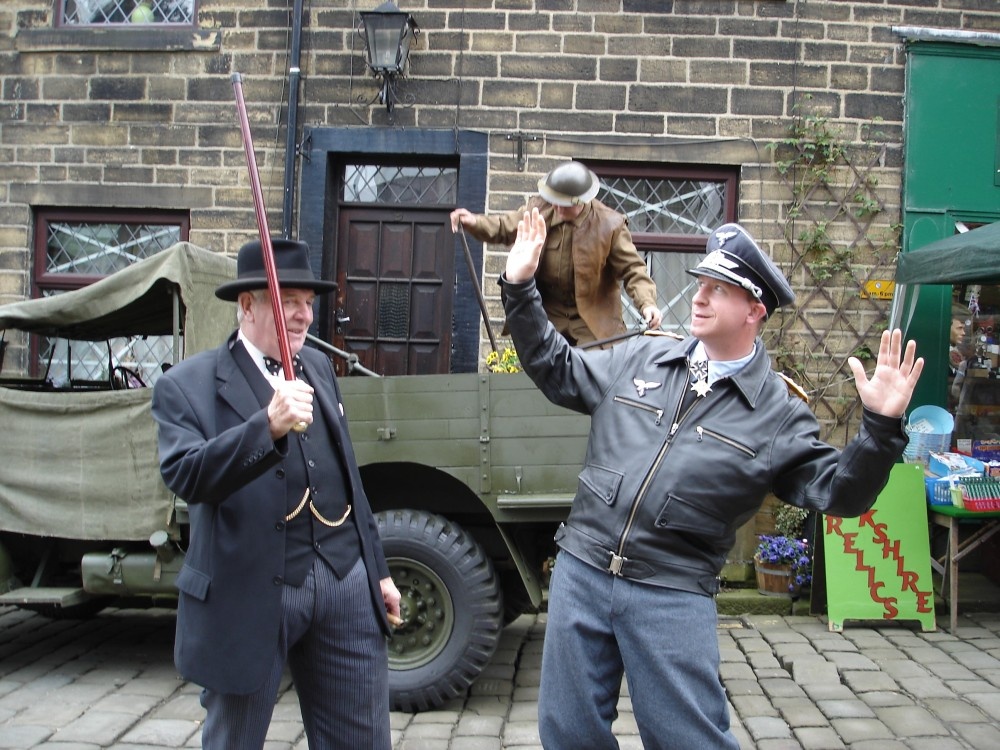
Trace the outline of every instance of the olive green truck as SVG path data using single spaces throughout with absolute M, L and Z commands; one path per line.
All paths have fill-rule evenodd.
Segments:
M 9 360 L 0 372 L 0 602 L 55 616 L 89 616 L 108 606 L 170 606 L 177 600 L 173 581 L 183 562 L 188 531 L 185 503 L 169 494 L 159 477 L 154 423 L 150 415 L 150 386 L 166 365 L 219 343 L 235 324 L 233 307 L 214 299 L 214 287 L 235 275 L 234 262 L 184 242 L 80 290 L 52 297 L 0 306 L 1 349 Z M 431 709 L 465 691 L 490 660 L 505 622 L 541 606 L 546 564 L 554 554 L 553 533 L 567 512 L 585 452 L 589 418 L 552 406 L 523 374 L 467 374 L 341 378 L 341 386 L 365 489 L 377 517 L 392 576 L 402 594 L 403 620 L 389 643 L 392 705 L 406 711 Z M 7 375 L 30 372 L 29 359 L 42 371 L 37 377 Z

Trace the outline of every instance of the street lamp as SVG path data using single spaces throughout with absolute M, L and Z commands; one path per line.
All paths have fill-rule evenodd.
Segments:
M 366 64 L 375 76 L 381 79 L 380 101 L 385 104 L 389 113 L 398 99 L 396 92 L 396 79 L 403 76 L 403 71 L 407 61 L 411 44 L 418 30 L 417 24 L 411 15 L 401 11 L 392 1 L 387 1 L 373 10 L 360 12 L 362 26 L 359 30 L 365 41 Z

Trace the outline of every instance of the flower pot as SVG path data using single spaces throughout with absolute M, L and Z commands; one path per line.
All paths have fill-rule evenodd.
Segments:
M 791 563 L 768 563 L 755 560 L 755 570 L 759 594 L 770 596 L 780 596 L 789 597 L 797 592 L 789 588 L 794 581 Z

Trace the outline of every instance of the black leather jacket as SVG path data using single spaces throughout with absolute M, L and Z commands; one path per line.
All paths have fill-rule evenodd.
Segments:
M 515 285 L 503 281 L 510 332 L 525 371 L 552 402 L 592 416 L 585 462 L 569 517 L 555 536 L 560 547 L 584 561 L 631 579 L 703 594 L 717 593 L 718 577 L 739 528 L 756 513 L 769 492 L 792 505 L 845 517 L 858 516 L 871 507 L 907 443 L 901 420 L 864 411 L 859 434 L 841 451 L 819 440 L 817 420 L 806 404 L 773 369 L 759 339 L 754 357 L 740 373 L 715 383 L 706 398 L 681 400 L 690 390 L 688 358 L 696 339 L 678 341 L 658 336 L 637 336 L 607 350 L 583 352 L 570 346 L 547 320 L 533 281 Z

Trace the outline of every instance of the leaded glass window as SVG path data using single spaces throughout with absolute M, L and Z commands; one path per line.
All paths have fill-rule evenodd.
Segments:
M 342 200 L 347 203 L 394 205 L 453 206 L 457 203 L 457 186 L 458 170 L 453 167 L 382 165 L 364 164 L 348 164 L 344 166 Z
M 121 337 L 102 341 L 71 340 L 40 336 L 37 343 L 39 375 L 58 387 L 91 383 L 103 385 L 113 383 L 115 388 L 151 387 L 163 372 L 163 365 L 172 362 L 172 336 Z M 53 290 L 46 296 L 65 292 Z
M 59 26 L 150 25 L 169 25 L 192 26 L 195 22 L 196 0 L 58 0 L 60 13 Z
M 46 221 L 46 249 L 44 275 L 77 274 L 87 276 L 102 276 L 110 274 L 175 244 L 181 240 L 181 227 L 178 223 L 126 222 L 99 222 L 67 219 Z M 80 285 L 71 281 L 74 286 Z
M 187 239 L 189 226 L 186 214 L 157 213 L 153 214 L 125 213 L 100 215 L 80 210 L 40 210 L 37 217 L 36 230 L 39 240 L 36 246 L 35 284 L 36 296 L 49 296 L 80 288 Z M 172 362 L 172 336 L 154 336 L 122 338 L 105 341 L 82 341 L 38 336 L 33 344 L 35 373 L 60 387 L 75 383 L 110 383 L 117 380 L 116 387 L 151 386 L 162 372 L 164 364 Z
M 735 220 L 738 170 L 730 169 L 604 163 L 588 164 L 601 177 L 602 187 L 597 199 L 626 216 L 636 247 L 645 259 L 651 277 L 657 285 L 658 302 L 663 316 L 662 329 L 685 335 L 688 331 L 695 278 L 686 272 L 696 266 L 703 256 L 707 237 L 718 225 Z M 632 329 L 642 322 L 642 315 L 623 291 L 622 297 L 626 323 Z
M 707 234 L 714 228 L 725 222 L 725 182 L 685 179 L 659 179 L 614 177 L 602 181 L 604 189 L 599 197 L 605 203 L 628 217 L 631 230 L 636 233 L 666 235 L 685 234 Z

